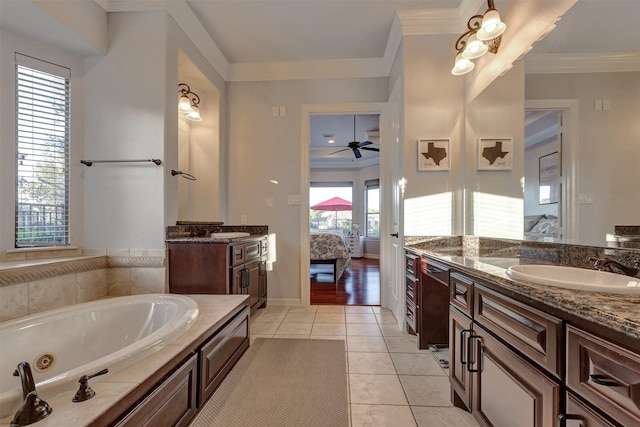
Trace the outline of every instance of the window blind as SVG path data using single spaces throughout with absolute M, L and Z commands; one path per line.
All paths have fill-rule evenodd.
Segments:
M 29 247 L 63 245 L 69 244 L 69 135 L 70 113 L 69 104 L 70 96 L 69 83 L 70 73 L 68 69 L 16 53 L 16 106 L 16 196 L 15 247 Z

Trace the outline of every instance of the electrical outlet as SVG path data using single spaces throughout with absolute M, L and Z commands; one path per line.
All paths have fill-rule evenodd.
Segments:
M 591 193 L 580 193 L 578 196 L 578 200 L 579 204 L 592 204 L 593 202 L 593 194 Z

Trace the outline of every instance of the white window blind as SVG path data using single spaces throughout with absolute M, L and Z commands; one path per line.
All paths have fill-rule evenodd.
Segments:
M 37 247 L 69 244 L 69 101 L 70 97 L 69 88 L 70 70 L 59 66 L 16 53 L 16 200 L 15 247 Z

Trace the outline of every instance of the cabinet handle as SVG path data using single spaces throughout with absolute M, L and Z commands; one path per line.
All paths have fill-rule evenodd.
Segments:
M 456 288 L 455 289 L 455 295 L 458 296 L 465 296 L 467 293 L 466 289 L 465 291 L 461 291 Z
M 467 363 L 464 359 L 464 350 L 465 346 L 464 345 L 465 341 L 464 340 L 464 334 L 468 332 L 471 332 L 471 329 L 464 329 L 460 331 L 460 347 L 459 356 L 461 365 L 466 365 Z
M 475 339 L 480 339 L 481 337 L 477 335 L 470 335 L 467 339 L 467 347 L 466 351 L 467 355 L 467 368 L 468 372 L 473 373 L 479 372 L 481 369 L 481 358 L 477 361 L 472 361 L 471 354 L 472 356 L 472 340 Z M 480 363 L 480 368 L 472 369 L 470 365 Z
M 600 385 L 611 387 L 619 386 L 618 382 L 613 381 L 605 376 L 600 374 L 590 374 L 589 376 L 592 381 Z
M 572 414 L 560 414 L 559 416 L 558 414 L 559 427 L 566 427 L 567 423 L 565 422 L 568 420 L 582 420 L 582 417 Z

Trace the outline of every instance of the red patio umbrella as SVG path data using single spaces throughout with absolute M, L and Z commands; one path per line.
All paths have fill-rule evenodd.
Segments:
M 337 211 L 347 211 L 352 210 L 352 203 L 339 197 L 334 197 L 330 199 L 323 202 L 317 203 L 309 208 L 314 210 L 331 211 L 336 211 L 336 229 L 337 227 Z

